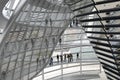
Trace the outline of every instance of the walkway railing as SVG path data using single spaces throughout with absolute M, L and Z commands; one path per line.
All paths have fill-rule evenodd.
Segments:
M 79 75 L 83 75 L 88 74 L 88 72 L 91 74 L 98 74 L 98 76 L 101 71 L 101 66 L 98 60 L 94 58 L 93 60 L 91 59 L 81 59 L 76 57 L 77 54 L 73 53 L 72 55 L 74 56 L 73 61 L 69 62 L 68 63 L 68 58 L 65 62 L 63 59 L 63 62 L 57 62 L 56 56 L 53 57 L 53 61 L 52 65 L 48 64 L 48 65 L 41 73 L 36 76 L 33 80 L 39 80 L 37 79 L 42 80 L 46 80 L 53 79 L 57 77 L 70 74 L 79 73 Z M 86 53 L 85 53 L 86 55 L 88 54 Z M 61 66 L 62 64 L 62 68 Z

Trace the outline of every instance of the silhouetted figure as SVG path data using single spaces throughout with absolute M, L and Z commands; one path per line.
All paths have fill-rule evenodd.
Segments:
M 45 19 L 45 23 L 47 26 L 48 22 L 48 19 Z
M 62 41 L 62 40 L 60 37 L 59 42 L 60 45 Z
M 106 12 L 106 15 L 110 15 L 110 12 Z
M 73 18 L 73 26 L 75 24 L 75 20 Z
M 79 57 L 79 53 L 77 53 L 76 57 L 77 55 L 77 60 Z
M 59 64 L 59 55 L 57 54 L 56 58 L 57 56 L 57 61 Z
M 72 24 L 70 22 L 70 28 L 72 28 Z
M 109 37 L 107 38 L 112 39 L 113 38 L 113 34 L 111 34 L 107 36 Z
M 70 54 L 67 54 L 68 62 L 69 64 L 70 60 Z
M 63 62 L 63 57 L 64 56 L 60 55 L 60 61 Z
M 66 62 L 66 56 L 68 55 L 64 54 L 64 62 Z
M 106 20 L 106 23 L 110 23 L 110 20 Z
M 39 62 L 39 58 L 36 59 L 37 64 L 37 66 Z
M 50 26 L 52 26 L 52 19 L 50 17 L 49 22 L 50 20 Z
M 73 56 L 70 52 L 69 56 L 70 54 L 70 62 L 74 61 L 73 60 Z
M 31 39 L 32 48 L 34 45 L 34 41 L 35 40 Z
M 113 38 L 113 34 L 110 34 L 110 38 Z
M 42 60 L 43 64 L 45 63 L 45 58 L 44 56 Z
M 106 29 L 108 32 L 109 28 L 110 27 L 105 27 L 105 31 Z
M 46 39 L 45 38 L 46 48 L 48 48 L 48 40 Z
M 76 17 L 76 26 L 78 26 L 79 22 L 79 21 Z
M 51 56 L 49 65 L 52 66 L 53 64 L 53 58 Z

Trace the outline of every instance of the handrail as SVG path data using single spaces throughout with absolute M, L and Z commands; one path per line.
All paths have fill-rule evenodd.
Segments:
M 59 72 L 59 70 L 61 70 L 61 68 L 58 68 L 54 70 L 53 68 L 52 70 L 42 73 L 36 76 L 36 78 L 43 75 L 45 76 L 46 74 L 50 74 L 53 73 L 57 71 Z M 73 65 L 73 66 L 64 67 L 63 69 L 69 69 L 69 68 L 74 68 L 75 67 L 75 68 L 81 66 L 78 64 L 78 65 Z M 81 72 L 78 70 L 74 72 L 67 73 L 62 75 L 73 74 L 74 73 Z M 54 79 L 55 77 L 58 77 L 58 76 L 63 76 L 60 74 L 60 75 L 53 75 L 51 78 L 46 78 L 46 79 L 50 79 L 53 78 Z M 88 64 L 88 65 L 85 65 L 84 64 L 82 66 L 99 65 L 99 63 L 97 64 L 95 63 L 95 64 Z M 100 70 L 100 68 L 98 70 L 95 70 L 95 71 L 98 71 L 98 73 L 100 72 L 99 70 Z M 87 70 L 87 72 L 90 71 L 90 70 Z M 73 63 L 69 63 L 69 64 L 73 64 Z M 54 68 L 54 66 L 50 66 Z M 91 70 L 91 71 L 94 71 L 94 70 Z M 33 80 L 36 80 L 36 79 L 33 79 Z M 47 70 L 47 68 L 45 68 Z M 82 72 L 84 72 L 84 70 Z M 97 72 L 94 72 L 97 73 Z M 65 65 L 63 64 L 63 65 Z M 49 69 L 49 68 L 48 68 Z M 40 78 L 39 78 L 40 79 Z

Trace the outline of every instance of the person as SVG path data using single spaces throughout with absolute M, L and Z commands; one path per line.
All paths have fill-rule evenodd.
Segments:
M 44 55 L 42 59 L 43 65 L 46 61 Z
M 57 53 L 57 61 L 59 64 L 59 55 Z
M 46 48 L 48 48 L 48 40 L 46 39 L 45 38 Z
M 60 57 L 61 62 L 63 62 L 63 56 L 61 54 Z
M 73 19 L 72 23 L 73 21 L 73 26 L 75 24 L 75 20 Z
M 68 62 L 69 64 L 70 60 L 70 54 L 67 54 Z
M 51 56 L 49 65 L 52 66 L 53 64 L 53 58 Z
M 47 26 L 48 22 L 48 19 L 45 19 L 45 23 Z
M 68 54 L 70 55 L 70 62 L 74 61 L 73 60 L 73 56 L 72 53 Z
M 113 38 L 113 34 L 110 34 L 110 38 L 112 39 Z
M 42 60 L 40 58 L 39 63 L 41 67 Z
M 35 40 L 31 39 L 31 44 L 33 48 L 34 45 L 34 41 Z
M 59 42 L 60 45 L 62 41 L 62 40 L 60 37 Z
M 39 62 L 39 58 L 36 59 L 37 64 L 37 66 Z
M 79 22 L 79 21 L 76 17 L 76 26 L 78 26 Z
M 71 29 L 72 27 L 72 19 L 70 19 L 69 26 Z
M 109 27 L 105 27 L 105 30 L 108 31 L 109 31 L 110 28 Z
M 70 22 L 70 28 L 72 28 L 72 24 Z
M 50 20 L 50 26 L 52 26 L 52 19 L 50 17 L 49 22 Z
M 79 53 L 77 53 L 77 60 L 79 57 Z
M 64 54 L 64 62 L 66 62 L 66 54 Z

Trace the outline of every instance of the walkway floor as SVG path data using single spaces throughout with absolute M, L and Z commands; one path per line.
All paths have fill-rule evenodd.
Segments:
M 93 74 L 89 73 L 85 73 L 83 74 L 77 73 L 71 73 L 73 74 L 69 74 L 61 76 L 54 78 L 48 80 L 101 80 L 99 74 L 97 74 L 91 73 Z

